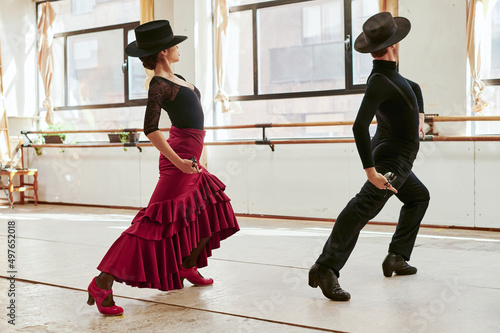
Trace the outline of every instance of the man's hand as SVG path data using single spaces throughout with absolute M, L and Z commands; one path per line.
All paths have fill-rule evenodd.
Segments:
M 385 189 L 393 191 L 394 193 L 398 193 L 398 192 L 387 180 L 382 174 L 378 173 L 374 167 L 370 168 L 365 169 L 366 173 L 369 181 L 375 186 L 380 189 L 384 190 Z
M 422 139 L 425 139 L 425 133 L 424 129 L 425 119 L 425 114 L 423 113 L 419 113 L 419 134 L 421 133 L 422 135 Z

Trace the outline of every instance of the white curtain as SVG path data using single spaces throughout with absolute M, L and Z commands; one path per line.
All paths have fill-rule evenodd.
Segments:
M 1 46 L 0 49 L 0 107 L 0 127 L 6 130 L 0 130 L 0 162 L 5 163 L 3 162 L 10 161 L 11 157 L 11 151 L 9 138 L 8 131 L 8 127 L 7 112 L 5 107 L 3 91 L 2 63 L 1 60 Z
M 213 101 L 222 103 L 222 112 L 226 112 L 230 111 L 229 99 L 227 95 L 223 90 L 225 69 L 225 56 L 226 32 L 228 24 L 228 10 L 226 0 L 215 0 L 215 7 L 214 17 L 215 25 L 215 52 L 217 92 Z
M 141 10 L 141 18 L 140 23 L 143 24 L 154 20 L 154 0 L 141 0 L 140 4 Z M 146 75 L 147 77 L 144 83 L 144 86 L 147 91 L 149 88 L 149 84 L 151 80 L 154 75 L 154 71 L 145 68 Z
M 379 4 L 379 11 L 382 12 L 389 12 L 394 16 L 392 17 L 396 17 L 398 16 L 399 6 L 399 0 L 378 0 Z
M 469 62 L 471 77 L 473 84 L 471 93 L 474 101 L 472 109 L 475 113 L 481 112 L 483 110 L 488 106 L 488 102 L 483 99 L 483 94 L 485 89 L 485 85 L 481 80 L 480 74 L 481 70 L 481 37 L 482 29 L 487 10 L 488 0 L 469 0 L 467 11 L 467 23 L 466 27 L 467 39 L 467 55 Z
M 41 17 L 38 25 L 39 43 L 38 65 L 43 83 L 45 94 L 45 99 L 42 105 L 46 110 L 46 121 L 49 125 L 53 123 L 53 106 L 51 98 L 51 88 L 54 66 L 54 62 L 52 50 L 53 39 L 54 35 L 52 25 L 55 19 L 55 13 L 48 0 L 40 5 L 41 11 Z

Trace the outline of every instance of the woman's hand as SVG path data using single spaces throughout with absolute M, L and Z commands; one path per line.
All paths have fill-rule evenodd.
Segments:
M 365 169 L 368 179 L 373 185 L 382 190 L 386 189 L 389 190 L 393 191 L 394 193 L 398 193 L 397 191 L 380 172 L 379 174 L 374 167 L 369 168 Z
M 182 159 L 174 165 L 184 173 L 191 174 L 199 173 L 200 171 L 197 164 L 190 160 L 186 159 Z
M 199 173 L 201 169 L 198 164 L 188 159 L 184 159 L 180 158 L 176 152 L 172 149 L 163 135 L 159 130 L 147 134 L 147 137 L 158 150 L 171 162 L 179 169 L 183 172 L 188 174 L 192 174 Z

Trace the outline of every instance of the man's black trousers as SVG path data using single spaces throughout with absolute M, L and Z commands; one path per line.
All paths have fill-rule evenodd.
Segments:
M 413 159 L 409 160 L 401 156 L 393 158 L 386 158 L 377 162 L 375 167 L 378 172 L 384 174 L 392 171 L 397 177 L 392 184 L 398 191 L 397 195 L 391 191 L 381 190 L 374 186 L 371 182 L 367 181 L 356 196 L 351 200 L 339 215 L 334 225 L 332 232 L 325 245 L 322 253 L 316 262 L 331 267 L 339 277 L 339 272 L 345 264 L 354 248 L 362 228 L 379 213 L 389 198 L 394 194 L 403 204 L 396 229 L 389 247 L 389 251 L 402 255 L 406 260 L 410 259 L 419 228 L 429 203 L 430 197 L 427 189 L 411 170 Z

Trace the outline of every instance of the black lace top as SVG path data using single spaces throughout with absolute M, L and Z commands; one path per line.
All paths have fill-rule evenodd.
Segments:
M 155 75 L 151 80 L 150 84 L 144 122 L 144 133 L 147 135 L 159 129 L 158 126 L 162 107 L 166 110 L 173 126 L 180 128 L 191 128 L 203 130 L 204 122 L 204 116 L 200 100 L 202 96 L 197 88 L 193 90 L 187 87 L 179 85 L 167 79 Z M 183 76 L 175 75 L 184 80 Z

